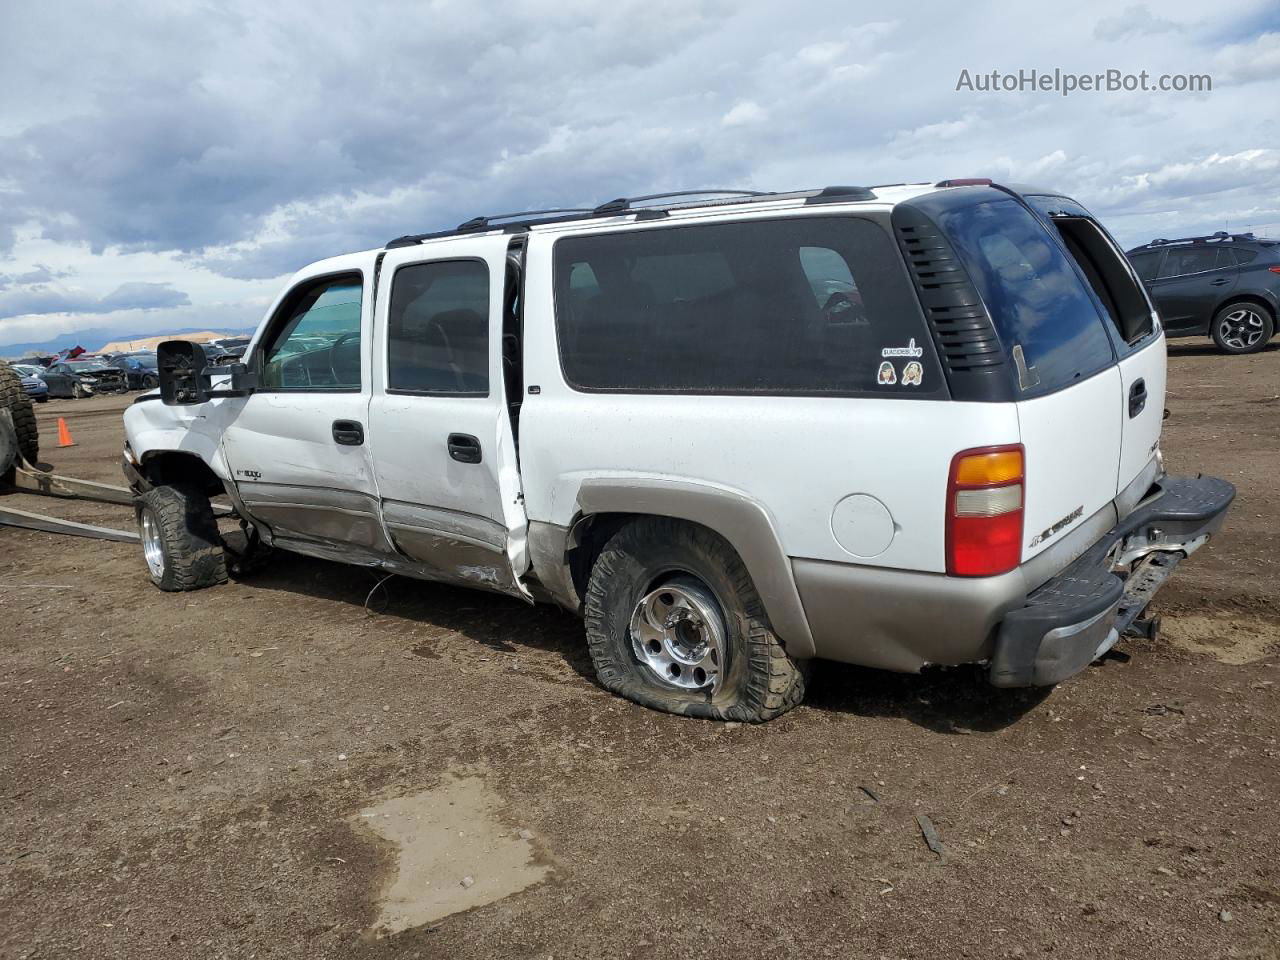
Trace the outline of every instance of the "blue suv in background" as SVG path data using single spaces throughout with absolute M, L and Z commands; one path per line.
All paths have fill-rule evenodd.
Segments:
M 1259 352 L 1274 336 L 1280 305 L 1280 241 L 1243 234 L 1216 233 L 1212 235 L 1173 240 L 1157 239 L 1126 252 L 1154 300 L 1168 337 L 1211 336 L 1221 350 L 1232 355 Z

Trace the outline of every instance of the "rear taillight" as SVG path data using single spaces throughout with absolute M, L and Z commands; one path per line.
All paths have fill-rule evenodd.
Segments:
M 1024 449 L 1021 444 L 963 450 L 952 458 L 947 490 L 946 545 L 948 574 L 954 576 L 988 576 L 1007 572 L 1018 565 L 1021 555 L 1025 474 Z
M 1271 266 L 1267 268 L 1271 272 L 1280 274 L 1280 265 L 1275 266 Z

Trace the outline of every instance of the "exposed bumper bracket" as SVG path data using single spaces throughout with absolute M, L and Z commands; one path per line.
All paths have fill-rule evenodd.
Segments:
M 1122 634 L 1143 630 L 1134 624 L 1183 558 L 1218 532 L 1236 492 L 1231 484 L 1215 477 L 1163 477 L 1160 494 L 1143 503 L 1066 569 L 1030 594 L 1024 606 L 1008 614 L 998 629 L 990 671 L 990 682 L 1001 687 L 1054 685 L 1080 671 L 1112 647 Z

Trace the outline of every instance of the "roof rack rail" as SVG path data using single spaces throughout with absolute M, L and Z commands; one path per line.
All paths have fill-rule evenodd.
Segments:
M 459 232 L 471 232 L 484 229 L 495 221 L 519 218 L 542 217 L 558 214 L 579 213 L 590 213 L 588 208 L 549 208 L 548 209 L 525 211 L 485 216 L 479 216 L 464 222 L 455 229 Z
M 1226 231 L 1219 231 L 1208 235 L 1170 239 L 1166 238 L 1156 238 L 1149 242 L 1133 249 L 1139 249 L 1152 248 L 1181 243 L 1202 244 L 1212 242 L 1237 241 L 1254 241 L 1259 240 L 1253 232 L 1237 233 L 1233 234 Z
M 522 232 L 534 227 L 630 213 L 635 215 L 637 220 L 655 219 L 667 216 L 669 211 L 703 205 L 692 201 L 669 205 L 643 205 L 658 200 L 698 197 L 720 198 L 707 200 L 706 205 L 713 206 L 773 200 L 804 200 L 805 205 L 876 199 L 871 188 L 856 186 L 829 186 L 822 189 L 784 192 L 725 189 L 690 190 L 631 197 L 620 197 L 591 208 L 557 208 L 475 217 L 452 229 L 397 237 L 384 246 L 388 249 L 417 245 L 427 240 L 497 229 L 510 233 Z
M 607 216 L 631 211 L 633 204 L 663 199 L 697 196 L 730 196 L 759 197 L 770 196 L 768 192 L 731 189 L 703 189 L 662 193 L 632 197 L 620 197 L 598 205 L 591 213 L 595 216 Z
M 808 197 L 805 201 L 806 205 L 837 202 L 846 202 L 852 200 L 866 200 L 875 199 L 875 194 L 867 187 L 843 185 L 825 187 Z

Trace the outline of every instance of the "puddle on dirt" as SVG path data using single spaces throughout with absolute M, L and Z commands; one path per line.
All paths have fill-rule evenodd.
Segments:
M 1193 614 L 1181 614 L 1174 618 L 1166 618 L 1162 624 L 1161 637 L 1180 649 L 1213 657 L 1224 664 L 1243 665 L 1261 660 L 1273 653 L 1280 638 L 1280 629 L 1274 622 L 1250 617 L 1233 617 L 1227 618 Z
M 546 879 L 552 870 L 539 862 L 529 834 L 501 823 L 497 815 L 501 800 L 476 776 L 451 776 L 439 787 L 408 796 L 395 798 L 361 810 L 353 820 L 396 846 L 398 855 L 395 877 L 389 880 L 379 899 L 380 913 L 372 931 L 383 937 L 439 919 L 447 915 L 500 900 Z

